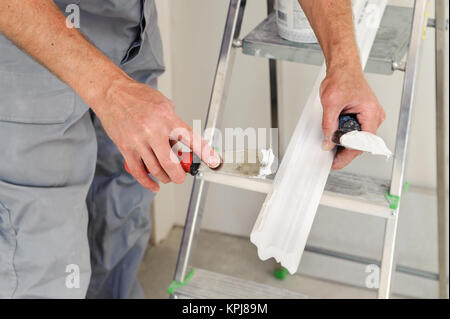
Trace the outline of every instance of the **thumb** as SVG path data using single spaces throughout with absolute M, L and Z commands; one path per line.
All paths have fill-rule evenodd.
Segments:
M 323 135 L 323 143 L 322 147 L 325 151 L 329 151 L 333 149 L 335 145 L 332 141 L 333 134 L 338 128 L 338 120 L 341 108 L 335 106 L 339 105 L 338 98 L 339 97 L 333 89 L 329 86 L 329 82 L 326 78 L 321 84 L 319 93 L 323 109 L 322 127 Z
M 332 108 L 324 108 L 322 123 L 323 137 L 323 143 L 322 148 L 327 151 L 331 150 L 336 146 L 332 141 L 333 135 L 338 128 L 338 121 L 340 110 L 334 107 Z

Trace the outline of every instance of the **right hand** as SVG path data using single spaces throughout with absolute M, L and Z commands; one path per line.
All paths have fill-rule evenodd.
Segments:
M 336 69 L 331 68 L 327 71 L 327 75 L 322 83 L 320 92 L 323 109 L 323 120 L 322 125 L 324 137 L 323 149 L 329 151 L 336 147 L 332 141 L 332 137 L 334 133 L 338 128 L 339 116 L 342 114 L 357 114 L 357 118 L 363 131 L 365 131 L 376 134 L 378 128 L 386 118 L 385 112 L 376 97 L 366 80 L 361 68 L 359 64 L 354 64 L 350 66 L 341 66 Z M 363 152 L 355 150 L 342 148 L 337 151 L 331 168 L 337 170 L 343 168 Z
M 121 152 L 124 157 L 130 172 L 141 185 L 153 192 L 159 192 L 159 185 L 149 177 L 146 168 L 156 178 L 163 183 L 173 182 L 179 184 L 184 182 L 186 175 L 171 147 L 171 140 L 179 141 L 188 146 L 207 164 L 213 168 L 220 164 L 220 158 L 208 144 L 175 114 L 173 103 L 158 91 L 146 85 L 128 79 L 115 82 L 107 91 L 106 98 L 101 108 L 96 108 L 96 112 L 105 130 Z

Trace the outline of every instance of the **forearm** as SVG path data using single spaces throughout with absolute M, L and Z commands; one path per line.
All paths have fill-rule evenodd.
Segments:
M 102 107 L 102 100 L 115 81 L 120 81 L 127 78 L 127 75 L 116 66 L 87 40 L 77 29 L 66 27 L 66 18 L 52 0 L 2 0 L 0 4 L 0 31 L 17 45 L 33 57 L 76 91 L 94 110 Z
M 353 22 L 351 0 L 299 0 L 299 1 L 313 28 L 323 50 L 327 66 L 328 72 L 343 67 L 349 67 L 357 69 L 361 69 L 358 49 L 355 37 Z
M 74 89 L 97 114 L 105 131 L 121 152 L 127 163 L 131 173 L 141 185 L 154 192 L 159 191 L 159 185 L 149 176 L 148 172 L 163 183 L 173 182 L 182 183 L 186 175 L 171 147 L 170 139 L 179 141 L 188 146 L 209 166 L 216 167 L 220 164 L 220 158 L 207 143 L 175 114 L 173 103 L 158 91 L 147 85 L 134 81 L 83 37 L 76 29 L 66 27 L 66 19 L 52 0 L 0 0 L 0 31 Z
M 324 150 L 332 150 L 335 146 L 331 139 L 338 127 L 339 115 L 347 113 L 356 114 L 363 130 L 376 134 L 378 128 L 385 119 L 385 112 L 365 79 L 361 64 L 353 23 L 351 0 L 299 0 L 299 1 L 313 28 L 323 50 L 327 66 L 327 74 L 321 85 L 320 93 L 323 110 L 322 126 L 324 139 L 323 144 Z M 362 152 L 342 148 L 337 151 L 332 168 L 341 169 L 351 162 L 351 161 Z

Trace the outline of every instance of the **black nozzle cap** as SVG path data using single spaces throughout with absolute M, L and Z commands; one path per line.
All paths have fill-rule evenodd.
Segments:
M 360 124 L 358 120 L 357 119 L 357 115 L 355 114 L 341 114 L 339 118 L 339 128 L 334 134 L 332 138 L 332 142 L 336 144 L 340 144 L 340 139 L 343 135 L 352 131 L 361 131 L 362 129 Z
M 196 176 L 198 174 L 199 170 L 201 164 L 199 163 L 197 163 L 193 162 L 190 167 L 190 169 L 189 174 L 193 176 Z
M 195 153 L 193 155 L 193 159 L 191 165 L 190 164 L 190 169 L 189 174 L 193 176 L 195 176 L 198 174 L 200 166 L 201 166 L 201 160 Z
M 361 126 L 357 118 L 357 114 L 341 114 L 339 118 L 339 130 L 346 133 L 357 130 L 357 131 L 361 131 Z

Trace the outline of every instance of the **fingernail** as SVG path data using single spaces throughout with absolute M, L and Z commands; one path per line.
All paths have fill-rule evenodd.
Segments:
M 221 161 L 219 157 L 217 155 L 209 157 L 208 166 L 212 168 L 216 168 L 220 165 Z
M 331 143 L 331 138 L 329 137 L 325 137 L 323 141 L 322 148 L 322 149 L 326 151 L 330 151 L 333 147 L 333 143 Z

